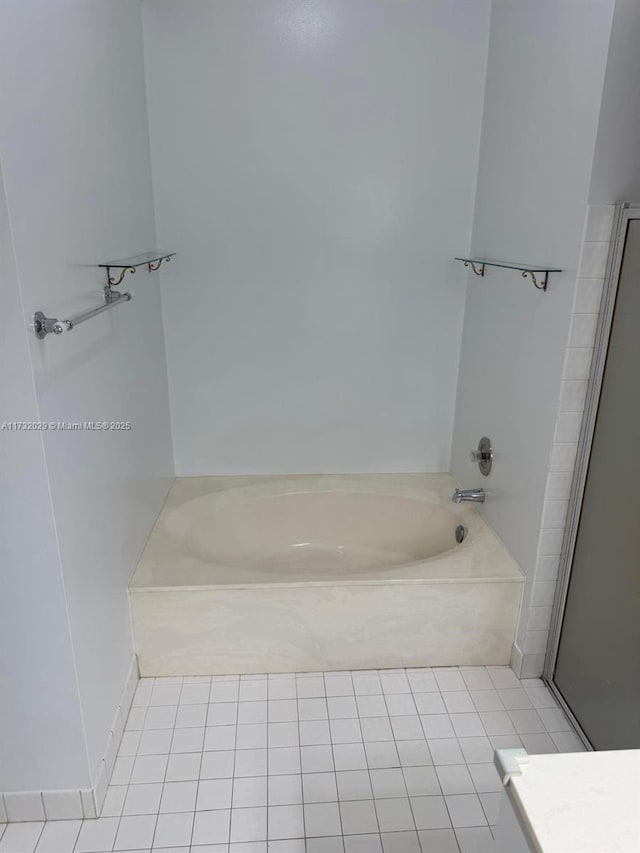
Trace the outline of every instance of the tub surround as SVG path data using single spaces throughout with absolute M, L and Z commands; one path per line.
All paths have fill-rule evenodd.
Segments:
M 521 601 L 523 578 L 513 560 L 473 506 L 450 503 L 455 484 L 449 474 L 340 476 L 187 478 L 176 480 L 130 585 L 133 624 L 141 674 L 148 676 L 357 669 L 388 667 L 459 665 L 499 665 L 508 663 Z M 468 530 L 463 544 L 455 544 L 455 530 L 460 523 Z M 253 557 L 270 548 L 270 553 L 260 566 Z M 257 544 L 250 543 L 253 529 Z

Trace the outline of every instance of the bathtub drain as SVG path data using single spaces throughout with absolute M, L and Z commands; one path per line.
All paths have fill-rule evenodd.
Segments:
M 462 543 L 467 533 L 466 529 L 463 525 L 459 525 L 456 529 L 455 533 L 456 543 Z

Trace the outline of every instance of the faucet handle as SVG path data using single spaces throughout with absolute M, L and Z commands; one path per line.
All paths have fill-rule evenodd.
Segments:
M 493 459 L 493 451 L 490 439 L 486 437 L 482 437 L 478 444 L 477 449 L 470 451 L 470 461 L 478 464 L 481 473 L 486 476 L 490 473 Z

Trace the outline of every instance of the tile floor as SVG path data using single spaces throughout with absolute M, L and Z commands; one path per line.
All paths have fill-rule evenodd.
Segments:
M 523 746 L 531 753 L 583 750 L 583 746 L 541 680 L 518 680 L 507 666 L 300 674 L 142 679 L 138 686 L 101 818 L 94 820 L 0 825 L 0 853 L 110 853 L 116 851 L 179 853 L 436 853 L 482 853 L 489 852 L 502 789 L 491 761 L 494 748 Z

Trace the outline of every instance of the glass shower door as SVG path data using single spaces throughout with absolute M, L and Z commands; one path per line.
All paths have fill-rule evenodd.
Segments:
M 640 219 L 627 216 L 619 280 L 588 467 L 569 583 L 552 681 L 595 749 L 640 748 Z

